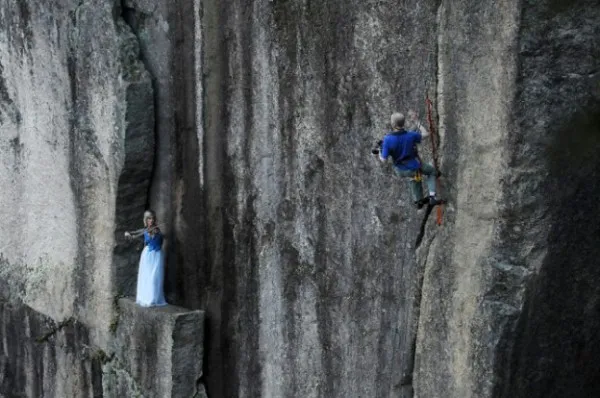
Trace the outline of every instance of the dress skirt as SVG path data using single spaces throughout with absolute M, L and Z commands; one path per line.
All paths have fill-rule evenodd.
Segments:
M 162 250 L 150 250 L 148 246 L 145 246 L 140 257 L 137 285 L 136 300 L 137 304 L 144 307 L 167 305 L 164 296 L 163 288 L 164 272 L 164 258 Z

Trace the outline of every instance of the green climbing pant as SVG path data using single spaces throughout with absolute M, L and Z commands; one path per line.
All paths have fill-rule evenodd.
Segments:
M 422 181 L 418 181 L 413 178 L 417 175 L 417 170 L 404 170 L 394 167 L 396 174 L 402 177 L 406 177 L 411 178 L 410 184 L 411 184 L 413 199 L 415 203 L 423 198 L 422 191 Z M 430 195 L 435 194 L 436 190 L 436 170 L 431 164 L 427 163 L 423 163 L 421 167 L 421 173 L 424 179 L 425 177 Z

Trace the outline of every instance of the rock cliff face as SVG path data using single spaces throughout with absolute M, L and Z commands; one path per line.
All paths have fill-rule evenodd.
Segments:
M 600 369 L 591 359 L 600 349 L 592 331 L 598 326 L 598 291 L 594 282 L 600 275 L 596 259 L 600 251 L 598 208 L 590 199 L 598 195 L 600 128 L 598 122 L 600 100 L 599 49 L 597 45 L 600 11 L 593 1 L 567 5 L 558 1 L 524 2 L 503 9 L 493 2 L 475 2 L 442 6 L 440 26 L 440 122 L 444 128 L 444 164 L 455 208 L 446 225 L 418 255 L 425 270 L 417 346 L 416 387 L 420 397 L 464 396 L 531 397 L 597 396 L 600 386 L 595 379 Z
M 313 397 L 586 397 L 600 394 L 597 338 L 600 292 L 598 207 L 600 130 L 600 11 L 595 1 L 453 1 L 274 1 L 206 0 L 160 2 L 155 0 L 83 1 L 0 0 L 0 216 L 5 224 L 0 230 L 0 395 L 44 396 L 203 396 L 204 383 L 210 397 L 306 396 Z M 385 133 L 391 112 L 416 108 L 425 120 L 424 95 L 434 99 L 444 195 L 449 199 L 441 228 L 428 219 L 422 245 L 414 247 L 423 216 L 411 208 L 407 184 L 370 154 L 371 145 Z M 125 229 L 140 228 L 142 210 L 152 206 L 166 235 L 168 302 L 193 310 L 140 311 L 121 295 L 134 295 L 138 247 L 120 239 Z M 421 155 L 433 158 L 427 141 Z
M 411 328 L 415 277 L 414 239 L 420 220 L 407 205 L 406 189 L 389 168 L 383 168 L 369 152 L 374 142 L 383 132 L 393 109 L 421 106 L 427 89 L 435 93 L 436 3 L 411 2 L 402 9 L 394 2 L 263 2 L 203 2 L 204 89 L 204 177 L 207 241 L 202 283 L 206 288 L 205 305 L 211 317 L 207 377 L 209 394 L 220 396 L 409 396 L 413 337 Z
M 95 3 L 55 2 L 2 2 L 2 26 L 6 27 L 0 40 L 2 103 L 1 107 L 2 155 L 2 215 L 6 222 L 1 234 L 3 295 L 23 301 L 36 310 L 57 320 L 73 316 L 93 328 L 96 342 L 104 341 L 112 311 L 112 297 L 119 289 L 115 281 L 121 267 L 113 268 L 112 254 L 115 241 L 115 228 L 132 227 L 132 215 L 137 223 L 144 208 L 153 155 L 153 104 L 150 78 L 137 58 L 137 40 L 122 20 L 114 17 L 118 10 L 109 2 Z

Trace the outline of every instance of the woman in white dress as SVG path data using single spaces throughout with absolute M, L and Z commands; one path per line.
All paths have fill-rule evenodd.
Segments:
M 163 240 L 163 236 L 156 224 L 156 218 L 153 211 L 149 210 L 144 213 L 144 228 L 136 231 L 129 232 L 125 232 L 125 238 L 132 239 L 144 235 L 144 248 L 140 257 L 138 274 L 136 298 L 136 303 L 142 307 L 162 306 L 167 304 L 164 297 L 163 287 L 164 273 L 164 256 L 161 249 Z

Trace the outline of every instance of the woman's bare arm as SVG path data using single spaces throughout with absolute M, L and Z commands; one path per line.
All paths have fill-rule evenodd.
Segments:
M 143 235 L 145 228 L 142 228 L 137 230 L 131 231 L 126 231 L 125 233 L 125 237 L 131 239 L 136 238 Z

